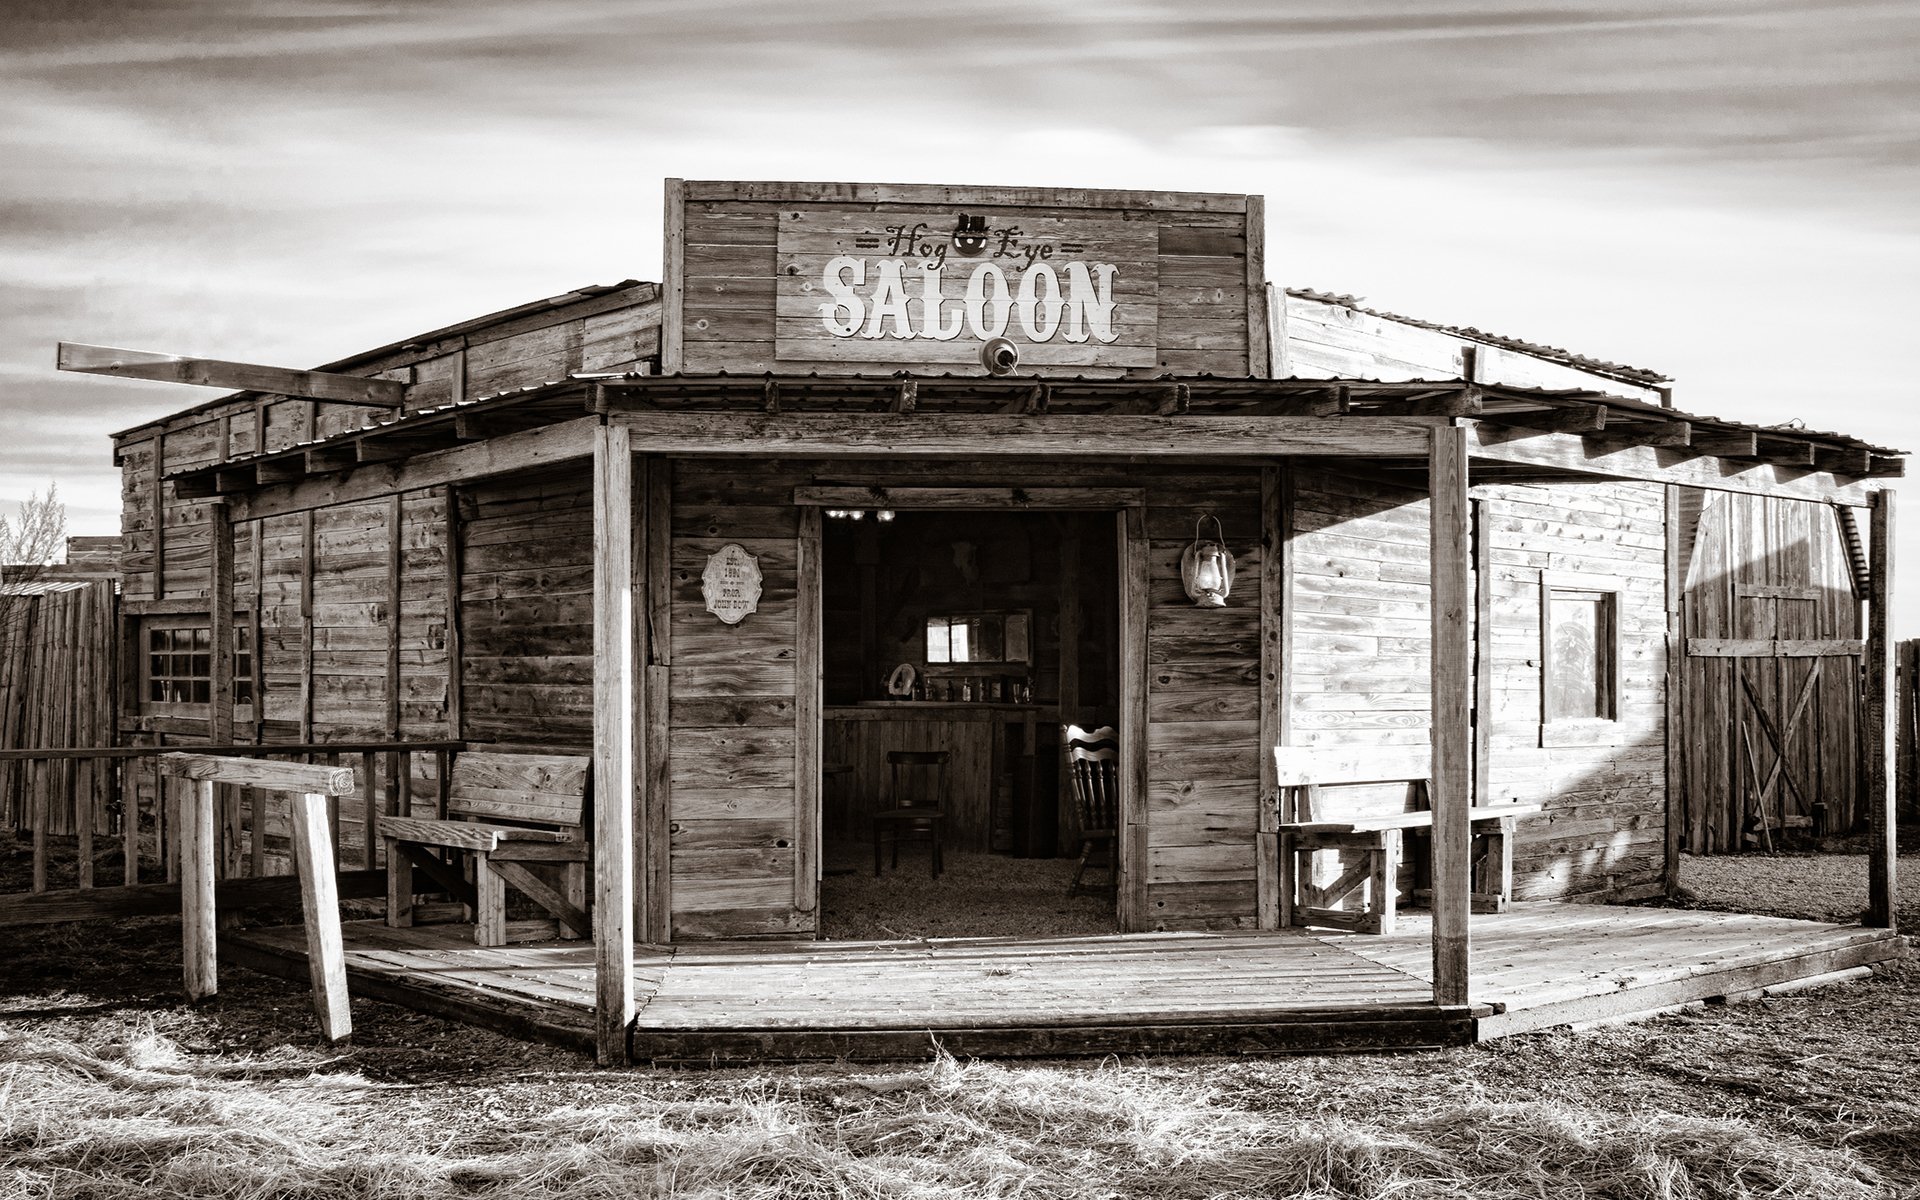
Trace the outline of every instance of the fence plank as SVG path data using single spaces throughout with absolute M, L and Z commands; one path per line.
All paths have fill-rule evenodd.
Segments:
M 295 853 L 317 1021 L 323 1039 L 336 1045 L 351 1035 L 351 1021 L 347 991 L 335 869 L 328 829 L 328 796 L 304 792 L 291 797 Z

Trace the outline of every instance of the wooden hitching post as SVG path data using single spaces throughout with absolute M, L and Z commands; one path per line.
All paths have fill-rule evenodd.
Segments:
M 1894 753 L 1896 748 L 1894 643 L 1891 638 L 1894 498 L 1890 491 L 1879 490 L 1872 497 L 1865 678 L 1865 716 L 1861 738 L 1870 834 L 1869 859 L 1869 904 L 1864 924 L 1891 929 L 1896 928 L 1895 795 Z
M 604 1066 L 628 1062 L 627 1028 L 635 1013 L 633 915 L 633 798 L 635 794 L 634 724 L 637 701 L 633 612 L 633 459 L 628 428 L 614 424 L 595 430 L 593 462 L 594 496 L 594 884 L 593 927 L 596 957 L 596 1060 Z
M 180 879 L 181 885 L 184 989 L 189 1001 L 200 1001 L 217 992 L 217 948 L 214 857 L 216 818 L 214 799 L 215 787 L 211 780 L 194 780 L 179 809 Z
M 1433 813 L 1432 848 L 1434 1003 L 1464 1006 L 1469 998 L 1469 932 L 1471 856 L 1471 681 L 1469 524 L 1467 430 L 1460 425 L 1435 427 L 1430 454 L 1430 504 L 1432 771 L 1429 802 Z
M 290 796 L 294 810 L 292 827 L 316 1016 L 322 1038 L 332 1045 L 346 1040 L 351 1035 L 351 1021 L 344 965 L 344 952 L 339 917 L 336 869 L 328 827 L 329 797 L 315 793 L 297 793 Z

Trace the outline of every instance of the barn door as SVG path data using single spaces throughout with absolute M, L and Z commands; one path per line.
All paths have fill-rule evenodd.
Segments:
M 1772 654 L 1733 657 L 1730 661 L 1734 718 L 1730 752 L 1736 811 L 1741 814 L 1741 846 L 1773 849 L 1777 835 L 1786 831 L 1825 832 L 1832 782 L 1826 778 L 1825 729 L 1821 699 L 1836 692 L 1822 686 L 1830 658 L 1817 652 L 1833 648 L 1817 640 L 1815 627 L 1820 590 L 1812 586 L 1744 584 L 1735 587 L 1738 640 L 1749 646 L 1770 648 Z M 1852 659 L 1839 656 L 1833 667 L 1846 671 Z

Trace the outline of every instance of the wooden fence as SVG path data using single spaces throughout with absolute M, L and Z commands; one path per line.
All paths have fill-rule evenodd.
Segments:
M 117 600 L 112 580 L 49 584 L 27 590 L 10 587 L 0 598 L 0 748 L 106 746 L 113 742 L 116 653 Z M 31 829 L 64 836 L 82 833 L 83 813 L 93 818 L 87 834 L 106 834 L 112 771 L 109 764 L 94 758 L 0 760 L 0 823 L 15 830 Z
M 465 745 L 457 741 L 101 747 L 0 751 L 0 765 L 26 766 L 53 776 L 59 764 L 87 764 L 89 774 L 103 781 L 72 835 L 64 837 L 43 827 L 33 828 L 31 890 L 0 894 L 0 926 L 179 912 L 183 834 L 179 801 L 162 785 L 161 757 L 180 751 L 257 759 L 286 759 L 351 768 L 356 776 L 352 797 L 329 800 L 329 844 L 340 873 L 341 896 L 384 896 L 379 838 L 367 835 L 382 814 L 444 815 L 449 756 Z M 223 905 L 293 898 L 292 870 L 299 811 L 295 799 L 269 790 L 219 786 L 215 802 L 214 873 Z M 105 875 L 119 877 L 117 886 L 97 886 L 95 857 L 105 860 Z M 98 846 L 95 831 L 113 844 Z
M 1901 823 L 1920 822 L 1920 639 L 1908 639 L 1896 645 L 1897 742 L 1894 786 L 1897 798 L 1897 820 Z

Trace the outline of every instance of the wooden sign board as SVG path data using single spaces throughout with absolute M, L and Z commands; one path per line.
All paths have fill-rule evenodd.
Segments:
M 887 184 L 668 181 L 661 369 L 667 373 L 987 374 L 980 352 L 989 339 L 1005 337 L 1017 351 L 1016 375 L 1114 377 L 1197 374 L 1265 376 L 1269 369 L 1261 199 L 1243 195 Z
M 1028 215 L 1016 218 L 962 211 L 897 211 L 870 213 L 830 208 L 789 208 L 778 215 L 775 361 L 885 362 L 903 365 L 979 365 L 984 342 L 1002 336 L 1015 344 L 1021 364 L 1152 367 L 1157 353 L 1157 230 L 1147 223 Z

